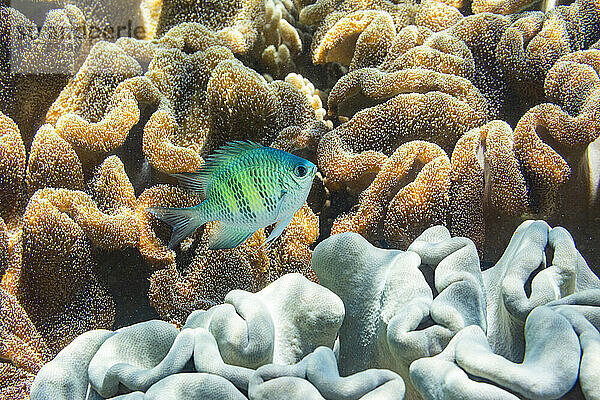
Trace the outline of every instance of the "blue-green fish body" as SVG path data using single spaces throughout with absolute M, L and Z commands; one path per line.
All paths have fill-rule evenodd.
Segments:
M 265 243 L 270 243 L 279 236 L 308 196 L 317 167 L 311 162 L 283 151 L 250 142 L 235 141 L 225 145 L 208 158 L 205 164 L 195 173 L 175 174 L 183 188 L 200 193 L 207 199 L 194 208 L 171 208 L 153 207 L 148 210 L 174 227 L 173 232 L 168 248 L 173 248 L 186 237 L 193 233 L 197 228 L 209 221 L 220 221 L 220 226 L 209 240 L 209 249 L 233 248 L 242 243 L 258 229 L 277 223 Z

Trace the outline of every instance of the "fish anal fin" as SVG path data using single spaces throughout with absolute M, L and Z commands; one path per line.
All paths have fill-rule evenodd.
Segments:
M 238 227 L 220 222 L 209 238 L 208 248 L 212 250 L 217 249 L 229 249 L 237 247 L 253 234 L 254 234 L 255 230 L 250 231 L 237 228 Z

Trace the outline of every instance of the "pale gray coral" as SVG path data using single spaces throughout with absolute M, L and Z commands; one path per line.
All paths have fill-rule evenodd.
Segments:
M 526 221 L 518 227 L 500 260 L 491 268 L 483 272 L 484 283 L 486 287 L 488 328 L 487 337 L 494 352 L 515 362 L 523 358 L 524 344 L 523 328 L 527 317 L 534 308 L 585 289 L 600 288 L 600 281 L 589 268 L 584 259 L 578 251 L 569 232 L 560 227 L 552 228 L 543 221 Z M 553 249 L 553 258 L 546 256 L 546 248 Z M 530 281 L 530 294 L 525 290 Z M 541 271 L 536 274 L 539 267 Z
M 404 383 L 400 376 L 388 370 L 369 369 L 347 377 L 341 377 L 339 373 L 336 359 L 332 350 L 327 347 L 319 347 L 295 365 L 285 366 L 272 364 L 260 367 L 251 379 L 248 391 L 250 398 L 259 400 L 276 399 L 280 397 L 283 390 L 286 394 L 286 398 L 292 400 L 317 399 L 325 399 L 370 400 L 378 399 L 382 400 L 403 399 L 405 388 Z
M 447 228 L 438 226 L 427 229 L 410 247 L 408 251 L 378 249 L 357 234 L 349 233 L 335 235 L 318 245 L 314 252 L 312 266 L 321 284 L 328 287 L 341 297 L 346 307 L 346 317 L 339 333 L 339 358 L 342 374 L 354 373 L 369 368 L 389 368 L 407 378 L 409 365 L 417 359 L 438 354 L 444 349 L 455 333 L 466 326 L 474 324 L 485 330 L 485 292 L 476 248 L 470 240 L 465 238 L 451 238 Z M 435 277 L 433 286 L 438 294 L 435 298 L 426 278 L 433 272 Z M 412 390 L 409 385 L 407 392 L 411 395 Z
M 517 393 L 527 399 L 556 399 L 565 395 L 579 379 L 585 399 L 597 399 L 598 359 L 598 347 L 600 335 L 593 321 L 598 322 L 600 298 L 598 290 L 587 290 L 534 309 L 527 318 L 524 331 L 526 347 L 522 361 L 512 362 L 493 352 L 483 330 L 475 326 L 466 327 L 456 335 L 443 352 L 436 356 L 415 361 L 410 368 L 410 379 L 425 399 L 461 398 L 504 399 L 518 399 L 511 393 Z M 479 382 L 483 379 L 488 383 Z
M 189 316 L 184 328 L 204 327 L 214 335 L 219 345 L 220 352 L 227 363 L 252 368 L 271 362 L 279 364 L 292 364 L 299 361 L 318 346 L 332 346 L 344 316 L 344 306 L 338 297 L 323 287 L 311 282 L 299 274 L 286 274 L 256 294 L 238 290 L 231 291 L 225 298 L 225 304 L 214 307 L 207 311 L 196 311 Z
M 50 362 L 44 365 L 37 375 L 31 387 L 30 400 L 62 400 L 81 399 L 85 398 L 88 387 L 88 364 L 101 346 L 114 332 L 106 330 L 92 330 L 81 335 L 75 339 L 66 347 Z

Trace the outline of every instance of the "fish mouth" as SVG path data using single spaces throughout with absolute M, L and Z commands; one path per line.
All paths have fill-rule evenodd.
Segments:
M 311 167 L 310 174 L 313 176 L 315 176 L 317 171 L 317 167 L 318 166 L 314 165 Z

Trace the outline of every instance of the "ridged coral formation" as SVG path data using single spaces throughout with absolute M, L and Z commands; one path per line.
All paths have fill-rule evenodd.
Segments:
M 482 124 L 486 120 L 488 113 L 486 100 L 471 82 L 461 77 L 421 68 L 412 68 L 386 74 L 374 68 L 366 68 L 349 73 L 337 82 L 330 94 L 328 101 L 329 109 L 339 115 L 353 116 L 350 120 L 335 130 L 355 151 L 362 150 L 380 149 L 388 154 L 400 144 L 415 139 L 434 141 L 444 149 L 452 149 L 459 137 L 466 131 Z M 361 105 L 361 96 L 365 96 L 368 102 L 386 102 L 357 112 L 353 117 L 355 104 Z
M 5 3 L 0 10 L 0 30 L 2 34 L 0 41 L 3 56 L 0 71 L 0 111 L 12 118 L 20 128 L 25 146 L 28 147 L 36 130 L 43 122 L 43 115 L 67 82 L 67 75 L 75 73 L 80 63 L 80 59 L 86 52 L 84 40 L 86 28 L 86 21 L 81 9 L 73 4 L 63 4 L 64 8 L 43 8 L 34 19 Z
M 17 199 L 22 189 L 22 185 L 24 178 L 26 158 L 25 149 L 20 132 L 16 124 L 8 117 L 0 112 L 0 214 L 5 218 L 5 214 Z
M 482 249 L 485 236 L 485 216 L 502 215 L 520 215 L 528 209 L 527 187 L 515 154 L 513 132 L 509 125 L 503 121 L 495 120 L 481 127 L 469 131 L 458 141 L 451 158 L 452 166 L 450 196 L 451 201 L 449 213 L 451 230 L 454 235 L 470 237 Z
M 208 31 L 208 35 L 213 36 L 218 40 L 226 42 L 239 53 L 245 52 L 253 43 L 257 39 L 259 27 L 264 24 L 264 2 L 257 0 L 243 0 L 231 2 L 215 2 L 209 6 L 205 5 L 202 1 L 193 1 L 170 0 L 162 2 L 160 16 L 157 21 L 156 34 L 159 38 L 171 29 L 186 23 L 201 23 Z M 261 16 L 256 18 L 257 14 Z
M 91 201 L 84 193 L 62 189 L 43 189 L 35 194 L 25 210 L 23 230 L 23 264 L 21 268 L 16 294 L 27 313 L 53 350 L 57 350 L 63 347 L 78 335 L 90 329 L 110 327 L 114 319 L 114 304 L 108 293 L 98 282 L 93 272 L 94 262 L 92 257 L 90 240 L 86 235 L 86 230 L 90 231 L 98 243 L 105 242 L 108 247 L 111 240 L 117 238 L 106 234 L 112 220 L 103 220 L 97 209 L 86 210 Z M 73 213 L 75 218 L 81 225 L 69 217 L 68 212 Z
M 422 141 L 413 141 L 400 146 L 383 164 L 370 186 L 361 193 L 357 209 L 339 217 L 333 223 L 332 234 L 348 231 L 359 233 L 373 240 L 383 240 L 389 244 L 409 244 L 421 231 L 423 226 L 436 225 L 445 222 L 449 199 L 448 194 L 450 183 L 450 161 L 442 149 L 437 145 Z

